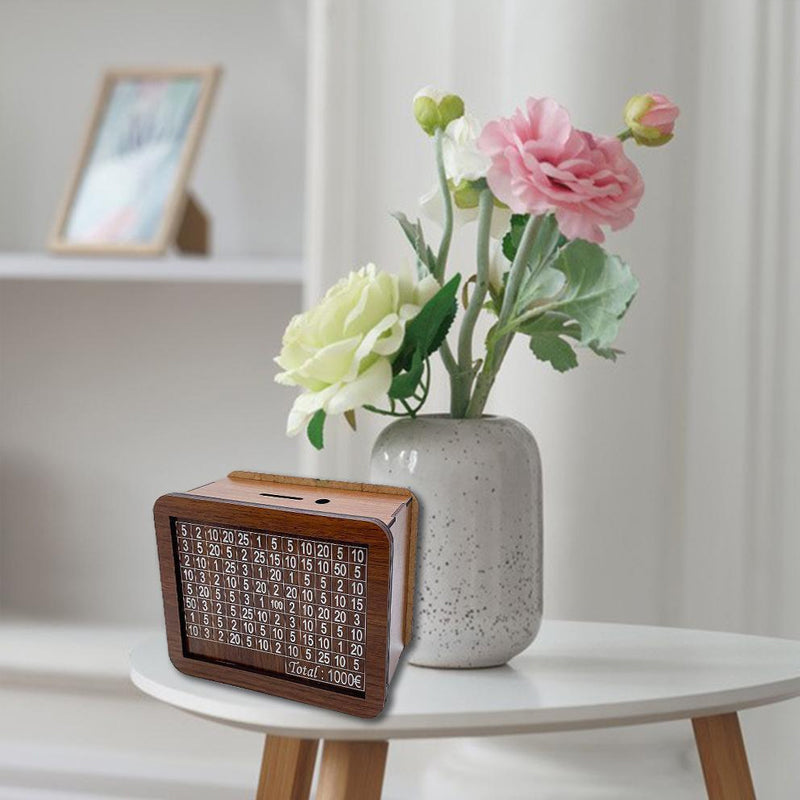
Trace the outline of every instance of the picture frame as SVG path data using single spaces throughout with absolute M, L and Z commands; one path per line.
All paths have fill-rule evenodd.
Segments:
M 52 253 L 82 255 L 154 256 L 164 254 L 172 244 L 185 253 L 208 253 L 208 218 L 196 198 L 186 188 L 196 158 L 221 72 L 219 65 L 177 68 L 116 68 L 105 71 L 82 145 L 47 246 Z

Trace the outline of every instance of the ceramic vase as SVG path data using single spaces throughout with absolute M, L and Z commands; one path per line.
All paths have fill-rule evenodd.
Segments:
M 374 445 L 371 461 L 371 482 L 407 487 L 416 493 L 420 506 L 413 640 L 408 661 L 419 666 L 458 668 L 486 667 L 504 664 L 527 647 L 535 639 L 542 617 L 542 510 L 541 463 L 536 440 L 523 424 L 508 418 L 487 416 L 473 421 L 433 415 L 395 421 L 382 431 Z

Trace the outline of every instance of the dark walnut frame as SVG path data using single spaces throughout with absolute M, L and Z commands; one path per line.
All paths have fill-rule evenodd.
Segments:
M 407 490 L 335 482 L 309 481 L 248 473 L 232 473 L 228 478 L 188 492 L 165 495 L 156 501 L 154 513 L 169 655 L 174 666 L 183 673 L 364 717 L 375 717 L 385 706 L 388 686 L 411 632 L 410 621 L 417 514 L 416 498 Z M 269 671 L 265 654 L 265 669 L 236 663 L 236 647 L 223 643 L 205 642 L 190 649 L 185 631 L 177 542 L 174 527 L 176 520 L 342 543 L 367 546 L 365 684 L 364 693 L 339 687 L 326 688 L 311 679 Z M 331 512 L 324 506 L 311 507 L 310 487 L 333 497 Z M 295 503 L 291 497 L 275 498 L 276 494 L 290 495 L 303 490 L 305 502 Z M 393 495 L 388 506 L 397 505 L 397 511 L 390 516 L 386 513 L 388 497 L 379 501 L 377 494 Z M 276 486 L 280 488 L 266 502 L 263 493 Z M 375 507 L 375 517 L 369 514 L 371 496 Z

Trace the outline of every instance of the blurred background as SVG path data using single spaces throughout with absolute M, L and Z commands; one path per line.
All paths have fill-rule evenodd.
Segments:
M 622 107 L 630 94 L 663 91 L 682 106 L 676 137 L 667 149 L 634 153 L 648 187 L 634 226 L 608 240 L 632 267 L 642 286 L 621 333 L 625 355 L 616 365 L 586 358 L 580 369 L 562 376 L 533 360 L 522 345 L 512 352 L 489 409 L 524 421 L 538 439 L 545 467 L 545 616 L 707 628 L 800 638 L 800 424 L 800 318 L 792 308 L 800 294 L 799 233 L 800 11 L 794 0 L 503 0 L 413 0 L 384 4 L 365 0 L 168 0 L 0 0 L 0 798 L 243 798 L 253 794 L 262 738 L 195 719 L 138 695 L 127 679 L 127 649 L 162 622 L 151 508 L 156 496 L 201 484 L 236 468 L 364 480 L 378 421 L 362 417 L 358 435 L 333 421 L 322 455 L 283 434 L 292 393 L 273 384 L 273 357 L 288 319 L 349 269 L 369 261 L 399 271 L 409 250 L 389 211 L 416 214 L 417 200 L 434 182 L 433 152 L 411 117 L 410 98 L 426 83 L 457 91 L 481 120 L 506 114 L 529 96 L 552 95 L 569 108 L 576 126 L 611 133 L 620 129 Z M 179 66 L 216 63 L 225 70 L 190 185 L 213 219 L 213 253 L 208 259 L 62 259 L 44 254 L 48 233 L 79 150 L 103 70 L 112 66 Z M 477 765 L 504 765 L 519 787 L 513 797 L 593 797 L 592 786 L 642 786 L 640 797 L 668 797 L 669 774 L 700 774 L 688 725 L 671 724 L 647 730 L 472 743 L 398 743 L 389 750 L 388 798 L 477 798 L 502 796 Z M 800 797 L 800 774 L 792 767 L 800 744 L 800 701 L 741 714 L 755 781 L 765 799 Z M 465 230 L 455 252 L 469 259 L 474 231 Z M 427 410 L 444 408 L 442 380 Z M 631 764 L 632 741 L 643 755 Z

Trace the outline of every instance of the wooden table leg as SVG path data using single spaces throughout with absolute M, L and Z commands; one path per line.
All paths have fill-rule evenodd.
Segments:
M 736 712 L 692 719 L 695 738 L 702 766 L 708 796 L 710 800 L 755 800 L 756 796 L 749 768 L 738 716 Z
M 299 739 L 271 736 L 267 736 L 264 748 L 256 800 L 308 800 L 313 776 L 318 746 L 318 739 Z
M 316 800 L 380 800 L 388 748 L 388 741 L 361 742 L 355 741 L 325 741 L 323 751 L 317 787 Z

